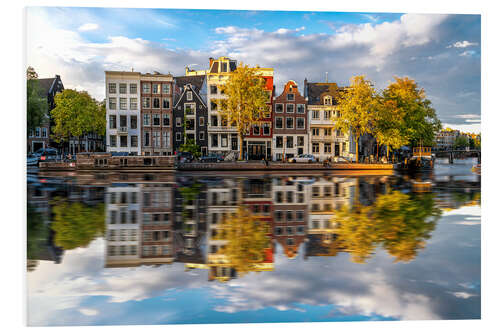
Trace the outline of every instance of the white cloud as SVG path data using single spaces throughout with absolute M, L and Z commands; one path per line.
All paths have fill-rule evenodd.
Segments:
M 458 55 L 460 56 L 472 56 L 476 54 L 476 52 L 472 50 L 467 50 L 469 51 L 465 51 L 462 53 Z
M 465 292 L 449 292 L 453 295 L 458 298 L 467 299 L 471 297 L 473 297 L 478 296 L 478 295 Z
M 78 29 L 78 31 L 88 31 L 97 30 L 99 27 L 99 25 L 94 23 L 88 23 L 81 25 Z
M 99 312 L 98 310 L 86 308 L 80 308 L 78 311 L 84 315 L 87 316 L 96 316 Z
M 472 46 L 475 46 L 479 44 L 477 43 L 475 43 L 464 40 L 465 41 L 460 41 L 456 42 L 453 44 L 448 46 L 447 48 L 452 48 L 450 47 L 459 48 L 464 48 Z

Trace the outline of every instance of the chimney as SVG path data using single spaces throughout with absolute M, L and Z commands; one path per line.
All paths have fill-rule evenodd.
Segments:
M 326 73 L 326 83 L 328 83 L 328 72 L 324 72 Z
M 215 58 L 209 57 L 209 69 L 210 69 L 213 63 L 214 59 Z
M 307 78 L 305 78 L 304 81 L 304 91 L 303 95 L 306 99 L 307 97 Z

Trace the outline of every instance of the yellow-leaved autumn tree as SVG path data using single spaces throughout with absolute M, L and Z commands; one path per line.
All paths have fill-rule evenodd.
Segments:
M 265 250 L 270 247 L 270 240 L 267 235 L 269 234 L 269 227 L 266 221 L 261 221 L 250 212 L 247 208 L 239 207 L 235 214 L 229 216 L 223 220 L 217 234 L 214 238 L 227 241 L 226 245 L 221 247 L 217 254 L 225 255 L 230 265 L 237 271 L 239 275 L 243 275 L 248 272 L 255 270 L 255 265 L 263 262 L 265 255 Z
M 378 106 L 378 100 L 376 92 L 371 82 L 363 76 L 353 76 L 350 81 L 350 86 L 344 89 L 340 93 L 340 97 L 338 103 L 338 109 L 340 112 L 340 116 L 334 123 L 334 127 L 345 133 L 351 132 L 355 139 L 356 147 L 356 162 L 358 162 L 359 154 L 359 140 L 362 135 L 372 132 L 375 120 L 375 116 Z
M 240 151 L 239 154 L 239 160 L 243 160 L 243 136 L 250 131 L 253 126 L 261 123 L 261 120 L 268 111 L 268 106 L 266 103 L 270 101 L 270 97 L 265 89 L 265 80 L 258 75 L 258 69 L 249 67 L 240 63 L 237 69 L 231 73 L 229 80 L 218 88 L 226 95 L 226 98 L 216 99 L 212 100 L 218 105 L 218 111 L 222 118 L 226 120 L 228 125 L 235 126 L 238 134 Z

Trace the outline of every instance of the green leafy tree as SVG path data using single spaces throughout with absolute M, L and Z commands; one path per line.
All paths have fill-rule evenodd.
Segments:
M 375 121 L 375 117 L 378 104 L 377 95 L 371 82 L 366 80 L 364 76 L 353 76 L 350 81 L 350 86 L 340 92 L 340 98 L 338 102 L 338 109 L 340 112 L 340 116 L 334 123 L 334 127 L 345 133 L 351 132 L 355 139 L 356 147 L 356 161 L 359 161 L 359 140 L 361 136 L 372 132 Z
M 270 241 L 268 237 L 269 229 L 267 222 L 261 221 L 250 212 L 247 208 L 239 207 L 236 213 L 223 220 L 221 226 L 218 230 L 218 234 L 213 238 L 227 241 L 226 245 L 221 248 L 217 253 L 225 255 L 230 265 L 241 275 L 255 270 L 256 264 L 262 263 L 265 257 L 265 250 L 270 247 Z
M 79 202 L 70 203 L 61 199 L 54 200 L 52 209 L 54 216 L 51 227 L 55 234 L 54 242 L 56 246 L 61 247 L 66 250 L 74 249 L 80 247 L 85 247 L 95 238 L 103 235 L 105 231 L 105 208 L 104 204 L 99 204 L 95 206 L 89 206 Z
M 441 129 L 441 123 L 437 117 L 435 111 L 431 106 L 431 101 L 427 99 L 424 89 L 418 87 L 417 83 L 413 80 L 406 77 L 402 78 L 394 77 L 395 81 L 384 90 L 382 94 L 385 101 L 392 101 L 397 109 L 401 112 L 402 118 L 401 136 L 413 146 L 417 146 L 421 144 L 425 146 L 433 146 L 436 133 Z
M 105 106 L 95 100 L 85 91 L 78 91 L 70 89 L 66 89 L 62 93 L 58 93 L 55 97 L 55 102 L 56 106 L 51 112 L 55 125 L 53 128 L 53 137 L 56 142 L 67 142 L 70 137 L 77 137 L 80 141 L 82 136 L 89 133 L 96 133 L 104 136 L 106 128 L 106 115 Z
M 38 75 L 34 69 L 30 66 L 27 70 L 27 128 L 28 132 L 41 125 L 47 120 L 48 104 L 47 100 L 47 96 L 43 96 L 43 92 L 38 81 Z
M 49 235 L 49 229 L 45 223 L 42 214 L 36 211 L 32 205 L 28 204 L 27 209 L 27 258 L 30 259 L 37 258 L 37 255 L 40 251 L 40 245 L 46 243 L 48 239 Z
M 394 100 L 385 100 L 380 98 L 377 110 L 375 116 L 373 134 L 376 139 L 378 144 L 384 145 L 388 148 L 386 150 L 387 158 L 389 158 L 389 149 L 398 149 L 402 146 L 408 143 L 408 139 L 404 136 L 402 131 L 403 127 L 403 115 L 400 108 L 398 108 Z
M 258 75 L 258 69 L 254 68 L 250 68 L 246 65 L 240 64 L 236 70 L 232 72 L 228 81 L 219 87 L 228 98 L 216 99 L 212 100 L 218 105 L 218 111 L 224 121 L 229 125 L 234 125 L 237 131 L 240 145 L 241 148 L 243 147 L 243 138 L 246 133 L 250 131 L 253 126 L 261 123 L 261 120 L 268 111 L 268 106 L 266 103 L 270 101 L 270 97 L 265 89 L 265 82 L 263 78 Z M 239 160 L 243 160 L 243 150 L 244 149 L 240 149 Z
M 458 136 L 455 141 L 453 146 L 455 147 L 453 148 L 458 148 L 462 149 L 469 145 L 469 140 L 464 136 Z
M 194 139 L 188 139 L 187 136 L 186 132 L 187 124 L 187 119 L 185 115 L 184 119 L 183 130 L 184 144 L 183 144 L 179 147 L 179 151 L 184 152 L 188 152 L 192 154 L 194 158 L 199 158 L 201 155 L 201 146 L 197 145 Z

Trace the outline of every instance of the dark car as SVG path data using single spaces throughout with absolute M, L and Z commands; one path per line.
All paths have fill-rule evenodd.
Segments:
M 224 159 L 221 155 L 213 153 L 211 153 L 209 154 L 201 157 L 200 160 L 203 163 L 215 163 L 224 161 Z
M 34 165 L 38 166 L 40 162 L 43 162 L 54 161 L 58 159 L 57 149 L 53 148 L 41 148 L 29 156 L 27 161 L 28 165 Z
M 194 159 L 193 155 L 189 152 L 177 152 L 176 155 L 177 161 L 181 163 L 189 163 L 193 161 Z

